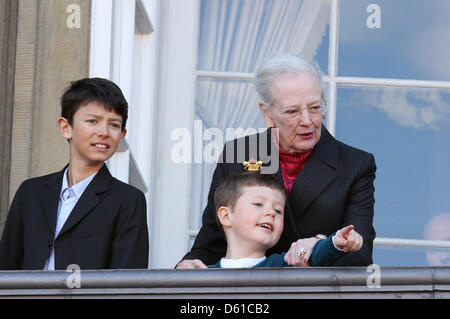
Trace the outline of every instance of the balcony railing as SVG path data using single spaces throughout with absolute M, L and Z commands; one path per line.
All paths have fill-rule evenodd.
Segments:
M 396 267 L 368 268 L 364 267 L 312 268 L 269 268 L 247 269 L 167 270 L 140 270 L 56 271 L 51 272 L 37 271 L 0 271 L 0 298 L 122 298 L 126 297 L 139 298 L 305 298 L 450 298 L 450 267 Z

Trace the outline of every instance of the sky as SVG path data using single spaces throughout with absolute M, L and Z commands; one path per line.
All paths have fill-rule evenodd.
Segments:
M 425 225 L 434 216 L 450 212 L 450 194 L 448 185 L 450 178 L 450 91 L 434 89 L 346 87 L 342 86 L 338 90 L 336 137 L 349 144 L 361 148 L 374 154 L 377 162 L 376 197 L 374 224 L 379 237 L 409 238 L 422 238 Z M 450 1 L 441 0 L 423 1 L 415 0 L 377 1 L 343 0 L 341 3 L 338 76 L 352 76 L 443 81 L 450 81 L 450 21 L 447 16 L 450 11 Z M 404 263 L 411 265 L 424 265 L 424 251 L 419 249 L 379 248 L 375 250 L 375 259 L 386 265 L 398 265 Z M 367 29 L 366 19 L 370 14 L 364 11 L 371 2 L 380 6 L 381 29 Z

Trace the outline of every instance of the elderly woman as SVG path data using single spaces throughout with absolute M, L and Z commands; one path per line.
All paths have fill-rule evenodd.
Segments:
M 277 245 L 267 252 L 268 255 L 287 251 L 286 260 L 292 266 L 308 266 L 307 261 L 315 244 L 321 237 L 329 235 L 347 225 L 354 225 L 356 230 L 363 238 L 362 249 L 343 258 L 337 265 L 362 266 L 371 264 L 373 243 L 375 231 L 372 225 L 374 212 L 374 183 L 376 167 L 373 155 L 345 144 L 334 139 L 322 123 L 325 111 L 325 100 L 320 72 L 315 65 L 300 57 L 282 53 L 269 58 L 258 71 L 255 78 L 256 89 L 262 101 L 259 107 L 266 123 L 270 127 L 267 142 L 270 154 L 279 155 L 279 166 L 276 174 L 284 184 L 287 196 L 283 233 Z M 216 223 L 214 207 L 214 191 L 227 175 L 241 173 L 245 168 L 239 160 L 230 162 L 228 158 L 217 164 L 210 189 L 207 206 L 203 214 L 203 224 L 191 250 L 176 267 L 181 268 L 203 268 L 207 265 L 214 264 L 226 253 L 226 242 Z M 263 133 L 259 133 L 256 139 L 244 138 L 247 153 L 251 142 L 264 140 Z M 234 145 L 240 144 L 234 141 Z

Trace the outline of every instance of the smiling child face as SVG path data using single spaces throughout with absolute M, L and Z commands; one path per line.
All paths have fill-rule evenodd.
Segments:
M 263 186 L 253 186 L 251 187 L 243 187 L 242 194 L 229 214 L 229 227 L 224 226 L 224 230 L 228 232 L 227 241 L 240 249 L 242 255 L 249 255 L 255 253 L 259 255 L 277 243 L 283 230 L 284 209 L 285 199 L 283 194 L 278 190 Z

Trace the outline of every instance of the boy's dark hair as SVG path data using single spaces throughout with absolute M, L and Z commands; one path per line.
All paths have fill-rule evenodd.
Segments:
M 89 103 L 94 102 L 101 104 L 109 111 L 113 111 L 122 116 L 122 131 L 125 129 L 128 116 L 128 104 L 120 89 L 116 84 L 109 80 L 101 78 L 85 78 L 71 83 L 64 93 L 61 98 L 61 117 L 67 119 L 70 125 L 73 125 L 73 119 L 74 115 L 79 108 Z
M 276 177 L 270 174 L 262 174 L 259 172 L 247 172 L 240 174 L 227 176 L 215 191 L 214 196 L 214 201 L 216 213 L 216 220 L 221 230 L 224 231 L 218 218 L 217 213 L 220 207 L 225 206 L 233 209 L 238 200 L 242 195 L 242 191 L 243 187 L 248 187 L 259 186 L 268 187 L 281 192 L 286 200 L 285 190 L 284 187 Z

